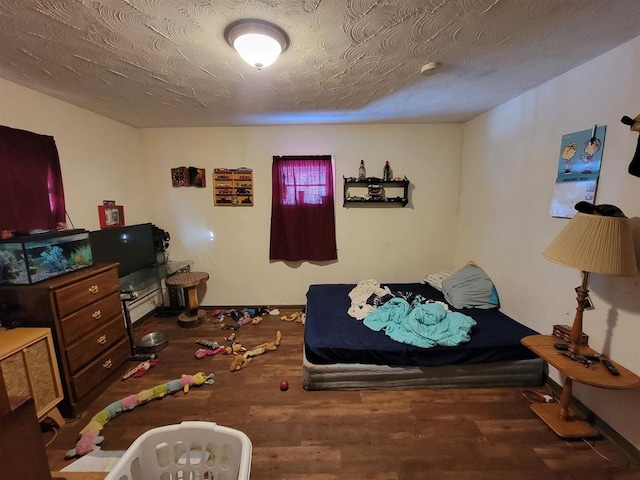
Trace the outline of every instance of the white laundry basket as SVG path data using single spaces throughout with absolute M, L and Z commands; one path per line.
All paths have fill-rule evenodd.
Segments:
M 146 432 L 136 439 L 104 479 L 109 480 L 248 480 L 250 475 L 252 444 L 247 435 L 242 432 L 210 422 L 196 421 L 188 421 L 178 424 L 155 428 Z

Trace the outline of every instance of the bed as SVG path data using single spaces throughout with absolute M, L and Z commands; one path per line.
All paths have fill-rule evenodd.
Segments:
M 544 362 L 520 343 L 521 338 L 538 333 L 495 309 L 466 308 L 450 309 L 469 316 L 476 321 L 469 342 L 456 346 L 421 348 L 394 341 L 382 331 L 374 331 L 348 314 L 351 303 L 349 294 L 356 284 L 319 284 L 310 286 L 307 295 L 303 356 L 303 387 L 307 390 L 334 390 L 357 389 L 482 387 L 539 385 L 543 383 Z M 444 301 L 443 293 L 427 284 L 417 283 L 385 284 L 393 292 L 413 292 L 433 300 Z

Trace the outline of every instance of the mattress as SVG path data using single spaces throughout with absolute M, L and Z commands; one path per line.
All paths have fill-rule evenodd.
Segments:
M 394 341 L 381 332 L 373 331 L 346 313 L 352 302 L 348 295 L 356 284 L 324 284 L 310 286 L 307 294 L 306 317 L 304 336 L 303 387 L 308 390 L 364 388 L 493 386 L 522 385 L 539 385 L 543 382 L 544 362 L 520 343 L 520 338 L 538 333 L 523 325 L 496 309 L 453 309 L 473 318 L 477 323 L 472 332 L 470 342 L 458 346 L 448 347 L 420 348 Z M 383 284 L 395 292 L 409 292 L 418 293 L 429 299 L 444 301 L 442 293 L 427 284 Z

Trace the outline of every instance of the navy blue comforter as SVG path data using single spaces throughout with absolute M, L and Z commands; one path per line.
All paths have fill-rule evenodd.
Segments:
M 523 337 L 539 333 L 514 320 L 496 309 L 450 309 L 472 317 L 478 323 L 472 329 L 470 342 L 458 346 L 423 348 L 397 342 L 388 337 L 383 331 L 374 331 L 347 314 L 351 301 L 348 295 L 356 284 L 322 284 L 310 286 L 307 294 L 306 317 L 304 336 L 305 353 L 308 360 L 316 364 L 355 363 L 406 366 L 436 366 L 452 364 L 469 364 L 497 362 L 536 358 L 534 354 L 519 342 Z M 414 292 L 435 300 L 444 301 L 443 294 L 427 284 L 386 284 L 393 292 Z

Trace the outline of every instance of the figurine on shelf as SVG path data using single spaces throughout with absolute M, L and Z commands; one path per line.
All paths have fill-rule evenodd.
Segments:
M 383 171 L 383 181 L 390 181 L 392 177 L 392 174 L 390 166 L 388 161 L 386 161 Z
M 359 167 L 358 178 L 359 181 L 362 181 L 366 179 L 366 171 L 364 163 L 364 159 L 363 161 L 362 159 Z

